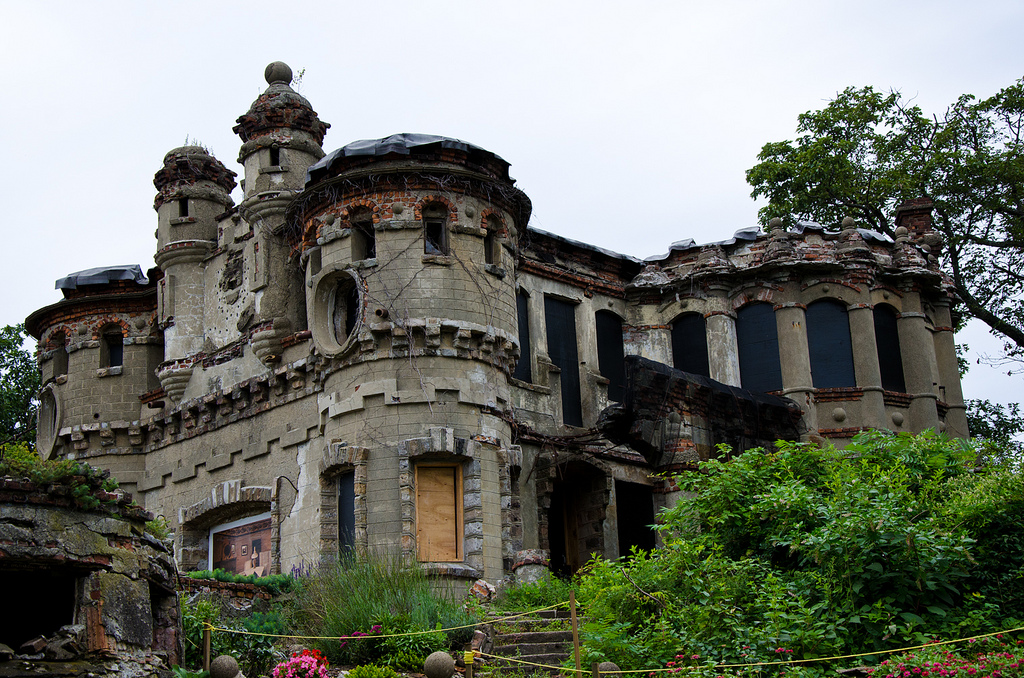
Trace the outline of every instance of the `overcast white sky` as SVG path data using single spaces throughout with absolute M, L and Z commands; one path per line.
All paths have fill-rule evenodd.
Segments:
M 755 224 L 757 207 L 743 178 L 763 143 L 793 138 L 798 113 L 819 108 L 847 85 L 900 89 L 928 112 L 940 112 L 962 92 L 988 96 L 1024 75 L 1024 3 L 1013 1 L 788 0 L 675 2 L 532 2 L 215 2 L 80 2 L 0 0 L 0 56 L 7 67 L 0 119 L 6 143 L 0 170 L 3 240 L 0 249 L 0 324 L 16 324 L 34 310 L 61 299 L 53 282 L 67 273 L 102 265 L 134 263 L 153 267 L 155 219 L 152 178 L 167 151 L 195 138 L 241 176 L 232 124 L 265 88 L 263 69 L 279 59 L 306 73 L 299 90 L 331 128 L 323 145 L 328 151 L 354 141 L 403 131 L 454 136 L 487 148 L 511 162 L 512 174 L 534 202 L 532 226 L 638 257 L 664 253 L 671 242 L 689 237 L 706 243 Z M 976 365 L 965 380 L 965 396 L 1017 402 L 1024 378 Z M 978 331 L 965 338 L 982 352 L 997 353 L 999 344 Z

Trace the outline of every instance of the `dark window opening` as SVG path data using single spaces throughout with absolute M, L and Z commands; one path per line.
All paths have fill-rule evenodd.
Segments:
M 360 302 L 357 288 L 354 281 L 346 276 L 339 284 L 334 293 L 333 326 L 336 341 L 340 345 L 344 345 L 356 327 L 360 314 Z
M 652 494 L 650 488 L 639 484 L 615 481 L 618 530 L 619 556 L 629 556 L 632 547 L 649 551 L 654 549 L 656 541 L 654 528 L 655 519 Z
M 599 370 L 602 376 L 609 379 L 608 392 L 609 401 L 619 402 L 623 401 L 625 386 L 624 347 L 622 321 L 618 316 L 609 311 L 602 310 L 595 313 Z
M 122 366 L 124 354 L 123 334 L 121 329 L 104 331 L 102 336 L 101 357 L 101 367 L 115 367 Z
M 53 352 L 53 375 L 56 377 L 68 374 L 68 367 L 69 359 L 66 347 L 66 336 L 63 332 L 59 332 L 51 337 L 50 342 Z
M 806 328 L 813 387 L 818 388 L 835 388 L 852 387 L 856 385 L 851 338 L 849 328 L 848 312 L 845 304 L 832 300 L 818 300 L 808 305 L 806 313 Z
M 705 318 L 699 313 L 688 313 L 679 317 L 672 323 L 671 332 L 673 359 L 673 368 L 686 372 L 711 378 L 709 365 Z
M 484 240 L 484 250 L 485 264 L 496 265 L 500 264 L 500 240 L 499 236 L 501 225 L 497 218 L 493 216 L 489 216 L 486 221 L 486 234 Z
M 187 198 L 178 198 L 178 207 L 179 217 L 184 218 L 190 216 L 189 211 L 189 202 Z
M 546 296 L 545 301 L 546 334 L 548 354 L 553 364 L 560 368 L 560 384 L 563 421 L 566 425 L 583 426 L 582 414 L 581 389 L 575 317 L 575 304 Z
M 776 321 L 773 306 L 763 303 L 753 303 L 738 310 L 736 324 L 738 352 L 742 388 L 757 392 L 779 391 L 783 388 Z
M 353 260 L 371 259 L 376 257 L 376 251 L 375 234 L 372 215 L 368 210 L 362 210 L 351 217 L 350 221 L 352 234 L 352 256 Z
M 446 224 L 447 216 L 447 210 L 436 205 L 432 205 L 423 209 L 424 249 L 425 254 L 432 255 L 447 255 L 449 251 Z
M 270 160 L 270 166 L 280 166 L 280 149 L 272 146 L 269 150 Z
M 355 496 L 354 473 L 350 471 L 339 476 L 338 481 L 338 535 L 340 555 L 351 554 L 355 546 Z
M 880 371 L 881 383 L 884 390 L 905 393 L 906 388 L 898 329 L 898 316 L 896 310 L 888 305 L 881 304 L 874 307 L 873 314 L 877 353 Z
M 526 382 L 532 382 L 532 353 L 528 309 L 528 296 L 521 290 L 517 292 L 516 303 L 517 309 L 518 331 L 520 347 L 520 355 L 512 375 L 516 379 Z
M 9 612 L 0 616 L 0 642 L 16 651 L 24 643 L 38 636 L 53 638 L 61 627 L 75 623 L 76 577 L 71 573 L 34 564 L 30 570 L 4 570 L 4 606 Z

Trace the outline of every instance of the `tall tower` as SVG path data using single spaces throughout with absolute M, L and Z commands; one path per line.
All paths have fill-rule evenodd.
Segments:
M 295 210 L 303 232 L 297 244 L 305 263 L 308 321 L 315 349 L 327 361 L 319 407 L 328 443 L 324 468 L 352 469 L 357 494 L 375 499 L 373 512 L 363 512 L 355 505 L 354 546 L 396 548 L 441 573 L 457 576 L 471 572 L 500 577 L 509 539 L 503 539 L 502 499 L 508 500 L 511 468 L 518 465 L 507 418 L 510 401 L 508 376 L 518 355 L 514 262 L 530 213 L 530 202 L 508 175 L 508 163 L 486 150 L 452 138 L 401 133 L 384 139 L 356 142 L 334 152 L 309 169 L 310 178 Z
M 270 365 L 278 361 L 282 350 L 281 339 L 305 327 L 304 298 L 302 272 L 291 258 L 285 234 L 286 212 L 293 199 L 303 188 L 307 168 L 325 155 L 321 145 L 329 125 L 321 121 L 307 100 L 290 88 L 292 70 L 281 61 L 266 66 L 265 75 L 269 87 L 238 120 L 233 130 L 243 140 L 238 160 L 244 167 L 244 198 L 238 209 L 242 219 L 251 225 L 256 241 L 252 291 L 255 295 L 255 313 L 250 341 L 254 352 L 263 363 Z
M 159 378 L 167 396 L 175 403 L 180 401 L 192 375 L 194 364 L 204 347 L 206 330 L 204 321 L 206 300 L 205 260 L 216 247 L 218 232 L 217 217 L 234 205 L 229 193 L 235 188 L 234 174 L 201 146 L 183 146 L 165 154 L 162 167 L 155 175 L 154 184 L 158 192 L 153 204 L 158 216 L 156 263 L 165 275 L 160 283 L 159 321 L 164 333 L 164 361 L 159 372 Z

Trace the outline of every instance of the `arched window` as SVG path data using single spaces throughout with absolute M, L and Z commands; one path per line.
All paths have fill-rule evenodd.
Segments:
M 624 351 L 622 320 L 615 314 L 606 310 L 600 310 L 595 313 L 599 369 L 602 376 L 609 379 L 608 392 L 609 401 L 621 402 L 624 396 L 625 386 Z
M 671 332 L 673 359 L 673 366 L 677 369 L 693 374 L 704 376 L 710 378 L 705 318 L 700 313 L 687 313 L 678 317 L 671 325 Z
M 873 314 L 876 344 L 882 387 L 887 391 L 906 392 L 906 387 L 902 361 L 897 321 L 898 313 L 893 307 L 886 304 L 878 304 L 873 309 Z
M 352 251 L 352 259 L 355 261 L 376 258 L 376 250 L 375 235 L 372 212 L 368 207 L 360 206 L 350 211 L 349 221 L 351 225 Z
M 806 328 L 813 387 L 818 388 L 829 388 L 852 387 L 856 385 L 852 347 L 847 309 L 845 304 L 834 300 L 824 299 L 809 303 L 806 313 Z
M 528 296 L 521 288 L 517 293 L 516 300 L 518 323 L 518 330 L 520 349 L 520 355 L 512 376 L 516 379 L 526 382 L 532 382 L 532 353 L 528 307 Z
M 576 305 L 553 297 L 545 297 L 545 311 L 547 348 L 548 354 L 553 364 L 560 368 L 560 384 L 563 421 L 566 425 L 583 426 L 580 376 L 575 315 Z
M 424 238 L 424 253 L 430 255 L 447 255 L 449 251 L 447 228 L 448 211 L 443 205 L 436 203 L 431 203 L 422 209 L 423 232 Z
M 112 324 L 103 328 L 101 335 L 101 345 L 100 366 L 104 368 L 111 367 L 118 367 L 123 365 L 124 347 L 124 337 L 123 330 L 119 325 Z
M 765 303 L 755 303 L 743 307 L 738 311 L 736 324 L 741 382 L 742 388 L 758 392 L 778 391 L 783 388 L 776 321 L 773 307 Z

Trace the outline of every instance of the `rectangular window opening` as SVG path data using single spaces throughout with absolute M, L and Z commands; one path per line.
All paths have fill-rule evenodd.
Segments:
M 448 255 L 447 239 L 443 220 L 436 218 L 428 218 L 424 220 L 424 253 L 430 255 Z
M 186 218 L 190 216 L 189 211 L 189 203 L 188 198 L 178 198 L 178 216 L 181 218 Z

